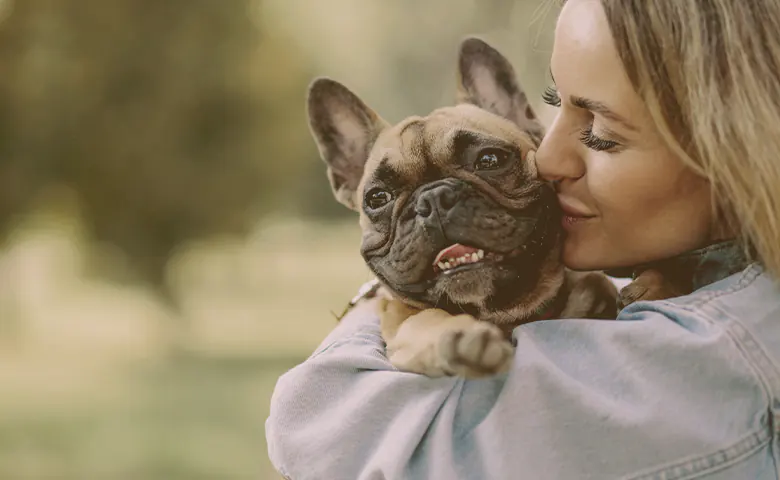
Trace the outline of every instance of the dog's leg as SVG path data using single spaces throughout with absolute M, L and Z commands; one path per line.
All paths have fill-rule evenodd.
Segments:
M 440 309 L 426 309 L 418 313 L 396 300 L 380 299 L 379 306 L 383 335 L 387 344 L 387 354 L 392 364 L 399 370 L 421 374 L 431 377 L 454 375 L 470 378 L 479 378 L 506 371 L 510 366 L 514 350 L 511 344 L 498 327 L 486 322 L 480 322 L 468 314 L 454 316 Z
M 377 308 L 380 319 L 380 324 L 382 337 L 388 342 L 395 337 L 402 323 L 412 316 L 422 311 L 412 307 L 401 301 L 385 296 L 378 297 L 378 304 Z
M 566 305 L 560 317 L 567 318 L 615 319 L 617 314 L 616 301 L 618 294 L 617 289 L 607 276 L 599 272 L 579 272 L 567 271 L 567 279 L 569 294 Z
M 630 304 L 640 300 L 645 301 L 660 300 L 684 295 L 685 293 L 666 279 L 658 270 L 648 269 L 639 274 L 635 280 L 623 288 L 620 292 L 617 299 L 617 306 L 620 311 Z

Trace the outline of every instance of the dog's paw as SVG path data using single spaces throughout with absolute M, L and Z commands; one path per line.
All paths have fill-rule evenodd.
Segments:
M 494 325 L 484 322 L 474 322 L 465 327 L 447 330 L 440 337 L 438 350 L 443 371 L 451 375 L 455 375 L 467 378 L 480 378 L 507 371 L 511 365 L 514 349 L 501 330 Z
M 607 276 L 600 272 L 567 272 L 568 280 L 571 286 L 570 291 L 564 308 L 558 318 L 614 319 L 617 314 L 616 306 L 618 294 L 617 288 Z
M 619 293 L 617 300 L 618 311 L 633 303 L 639 301 L 645 301 L 660 300 L 675 297 L 681 295 L 669 282 L 667 282 L 661 273 L 655 270 L 644 270 L 634 281 L 623 288 Z

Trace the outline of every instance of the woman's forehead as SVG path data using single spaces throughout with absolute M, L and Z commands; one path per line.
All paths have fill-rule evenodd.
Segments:
M 620 64 L 604 11 L 599 0 L 570 0 L 561 11 L 556 28 L 553 61 L 555 61 L 556 54 L 567 56 L 566 64 L 585 55 L 584 63 L 599 62 L 598 68 L 620 66 Z
M 556 34 L 564 33 L 573 40 L 582 42 L 586 44 L 611 43 L 611 38 L 605 14 L 600 0 L 570 0 L 564 5 L 558 18 Z
M 634 89 L 626 73 L 614 43 L 600 0 L 569 0 L 563 8 L 556 28 L 555 41 L 551 62 L 551 71 L 560 92 L 568 97 L 579 97 L 603 104 L 623 118 L 639 121 L 646 113 L 643 102 Z

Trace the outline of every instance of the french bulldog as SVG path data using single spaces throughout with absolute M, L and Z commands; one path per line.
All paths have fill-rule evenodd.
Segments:
M 572 272 L 561 265 L 562 217 L 553 186 L 538 178 L 533 154 L 545 133 L 508 60 L 484 41 L 470 37 L 462 42 L 459 50 L 457 104 L 436 110 L 426 116 L 411 116 L 391 126 L 344 85 L 328 78 L 318 78 L 310 85 L 307 102 L 310 128 L 327 169 L 327 176 L 337 201 L 358 212 L 362 236 L 361 254 L 382 287 L 378 306 L 388 357 L 397 369 L 435 377 L 453 374 L 473 379 L 506 371 L 513 355 L 511 332 L 518 325 L 536 320 L 575 318 L 615 319 L 617 289 L 603 272 Z

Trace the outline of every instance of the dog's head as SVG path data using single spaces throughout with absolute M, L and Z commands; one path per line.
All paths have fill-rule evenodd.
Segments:
M 482 41 L 471 37 L 460 44 L 458 105 L 436 110 L 426 117 L 410 117 L 396 125 L 389 125 L 342 84 L 323 78 L 314 81 L 309 90 L 308 109 L 311 129 L 327 167 L 327 174 L 337 200 L 359 213 L 363 236 L 361 252 L 368 265 L 382 283 L 411 304 L 420 307 L 437 306 L 453 312 L 466 312 L 501 321 L 502 313 L 509 322 L 532 314 L 551 298 L 563 280 L 563 269 L 559 262 L 560 214 L 553 189 L 538 179 L 535 165 L 528 153 L 538 145 L 544 131 L 529 104 L 509 62 L 501 54 Z

